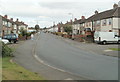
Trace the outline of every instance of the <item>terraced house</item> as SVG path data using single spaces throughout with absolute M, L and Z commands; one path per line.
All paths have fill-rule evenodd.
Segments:
M 116 4 L 114 4 L 113 7 L 114 8 L 103 12 L 98 13 L 100 12 L 96 11 L 95 10 L 95 14 L 87 19 L 85 23 L 85 28 L 90 28 L 91 30 L 91 31 L 95 32 L 95 31 L 110 32 L 117 32 L 119 36 L 120 34 L 120 26 L 119 28 L 120 24 L 119 22 L 120 20 L 120 7 Z
M 91 36 L 89 37 L 93 37 L 90 39 L 93 39 L 94 32 L 98 31 L 105 32 L 116 32 L 118 36 L 119 34 L 120 36 L 120 22 L 119 24 L 120 20 L 120 7 L 116 4 L 114 4 L 113 7 L 113 9 L 107 10 L 99 13 L 98 11 L 95 11 L 95 14 L 86 19 L 85 18 L 83 15 L 82 18 L 78 20 L 74 21 L 73 28 L 73 33 L 76 34 L 74 35 L 79 37 L 77 37 L 77 38 L 86 37 L 84 38 Z M 82 35 L 84 36 L 79 36 L 77 35 Z
M 16 34 L 20 34 L 20 29 L 22 28 L 26 30 L 27 30 L 28 25 L 26 24 L 23 23 L 25 22 L 20 22 L 19 23 L 18 18 L 14 23 L 13 18 L 8 19 L 8 16 L 6 14 L 5 16 L 1 16 L 0 15 L 2 24 L 1 27 L 2 25 L 2 29 L 1 32 L 3 37 L 4 35 L 13 33 Z
M 17 34 L 20 34 L 20 31 L 21 29 L 28 30 L 28 25 L 26 24 L 22 21 L 20 22 L 18 18 L 15 22 L 16 23 L 16 27 L 14 28 L 18 29 L 16 31 Z

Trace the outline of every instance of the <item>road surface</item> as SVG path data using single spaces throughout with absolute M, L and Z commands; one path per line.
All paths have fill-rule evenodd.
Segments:
M 45 33 L 41 33 L 39 36 L 38 41 L 37 39 L 37 44 L 35 49 L 36 55 L 41 61 L 42 63 L 43 61 L 45 65 L 46 64 L 52 67 L 54 67 L 60 69 L 64 71 L 75 75 L 84 77 L 89 79 L 96 80 L 117 80 L 118 78 L 118 59 L 117 57 L 113 57 L 102 55 L 101 55 L 87 51 L 84 51 L 79 48 L 78 48 L 73 45 L 71 45 L 62 40 L 54 35 Z M 92 49 L 92 46 L 91 47 Z

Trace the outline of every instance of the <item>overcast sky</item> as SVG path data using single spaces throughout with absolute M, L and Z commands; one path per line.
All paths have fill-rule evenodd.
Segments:
M 24 21 L 26 23 L 31 27 L 31 26 L 35 26 L 37 24 L 37 20 L 40 27 L 48 27 L 53 25 L 53 23 L 54 21 L 56 25 L 58 22 L 62 22 L 64 23 L 72 18 L 72 17 L 72 16 L 67 13 L 73 13 L 74 17 L 73 15 L 74 18 L 80 19 L 82 17 L 80 16 L 85 16 L 86 18 L 94 14 L 94 11 L 97 10 L 100 12 L 107 10 L 112 9 L 114 3 L 118 3 L 120 1 L 118 0 L 0 0 L 0 14 L 3 15 L 7 14 L 9 18 L 14 18 L 15 21 L 18 17 L 20 21 Z

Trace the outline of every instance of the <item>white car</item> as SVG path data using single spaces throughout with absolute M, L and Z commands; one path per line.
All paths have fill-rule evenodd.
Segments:
M 1 40 L 4 44 L 8 44 L 10 42 L 6 39 L 2 39 L 0 36 L 0 42 Z

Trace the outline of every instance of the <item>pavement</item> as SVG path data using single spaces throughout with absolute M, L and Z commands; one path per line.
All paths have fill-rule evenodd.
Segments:
M 118 69 L 117 64 L 118 66 L 117 58 L 118 52 L 116 52 L 108 50 L 108 48 L 116 48 L 117 46 L 116 44 L 112 45 L 99 45 L 91 43 L 90 44 L 86 43 L 81 43 L 77 42 L 67 39 L 61 38 L 61 37 L 49 34 L 45 34 L 43 33 L 37 36 L 36 36 L 34 40 L 29 40 L 19 45 L 17 49 L 16 48 L 15 56 L 13 60 L 25 68 L 33 72 L 37 72 L 38 73 L 43 77 L 44 77 L 48 80 L 65 80 L 69 79 L 76 80 L 91 80 L 89 79 L 96 80 L 116 80 L 118 75 Z M 106 54 L 108 55 L 110 56 L 106 56 Z M 112 54 L 113 52 L 114 54 L 114 55 Z
M 118 48 L 119 46 L 119 44 L 115 44 L 117 43 L 103 45 L 98 44 L 94 43 L 90 43 L 80 42 L 69 39 L 54 35 L 55 37 L 60 39 L 64 41 L 69 44 L 81 49 L 82 50 L 88 51 L 99 55 L 104 55 L 108 56 L 117 57 L 119 56 L 120 51 L 115 51 L 109 49 L 111 48 Z

